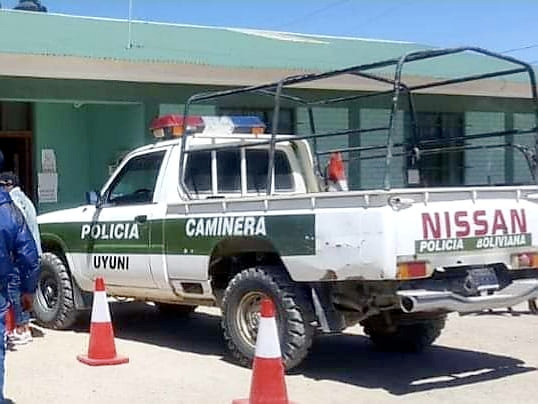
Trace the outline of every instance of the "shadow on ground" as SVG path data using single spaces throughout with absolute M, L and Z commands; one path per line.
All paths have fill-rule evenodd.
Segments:
M 403 395 L 411 393 L 465 385 L 498 379 L 513 375 L 538 370 L 527 366 L 523 361 L 512 357 L 440 346 L 434 346 L 420 354 L 387 353 L 376 351 L 365 336 L 346 334 L 340 335 L 319 337 L 315 342 L 308 357 L 301 366 L 292 372 L 316 380 L 330 380 L 366 388 L 381 388 L 395 395 Z M 220 326 L 220 316 L 196 312 L 189 318 L 172 318 L 161 315 L 152 305 L 135 302 L 133 303 L 111 303 L 111 309 L 117 338 L 136 341 L 183 351 L 220 356 L 228 361 Z M 76 331 L 88 332 L 88 319 L 77 324 Z
M 381 388 L 395 395 L 402 395 L 411 393 L 465 385 L 496 379 L 536 370 L 536 368 L 526 366 L 522 360 L 506 356 L 495 355 L 487 353 L 440 346 L 434 346 L 419 354 L 389 353 L 376 351 L 365 336 L 343 335 L 342 336 L 322 337 L 317 340 L 309 356 L 297 371 L 305 376 L 317 380 L 331 380 L 367 388 Z
M 115 336 L 118 338 L 140 342 L 187 352 L 221 356 L 226 352 L 220 328 L 220 317 L 205 313 L 196 312 L 187 317 L 166 315 L 160 314 L 156 307 L 150 304 L 141 302 L 129 302 L 125 303 L 109 303 L 113 321 Z M 74 330 L 78 332 L 89 332 L 89 313 L 85 316 L 81 316 L 80 320 L 75 325 Z
M 476 312 L 472 312 L 461 314 L 461 316 L 492 316 L 490 315 L 499 316 L 511 316 L 516 317 L 529 315 L 533 316 L 538 314 L 530 309 L 526 310 L 517 309 L 509 308 L 504 309 L 497 309 L 487 310 Z

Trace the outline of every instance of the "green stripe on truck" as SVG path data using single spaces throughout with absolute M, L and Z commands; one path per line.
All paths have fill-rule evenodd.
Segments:
M 143 253 L 185 255 L 209 255 L 219 242 L 226 239 L 234 239 L 267 240 L 282 256 L 303 255 L 315 255 L 315 214 L 305 215 L 290 215 L 214 216 L 190 218 L 152 220 L 142 224 L 130 222 L 82 223 L 83 222 L 40 224 L 40 231 L 44 241 L 61 239 L 68 253 L 81 253 L 138 254 Z

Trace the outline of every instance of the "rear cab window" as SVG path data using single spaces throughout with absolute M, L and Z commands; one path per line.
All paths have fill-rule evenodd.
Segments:
M 200 199 L 219 197 L 231 197 L 264 195 L 267 191 L 267 177 L 269 158 L 269 150 L 261 148 L 234 149 L 214 151 L 192 150 L 186 153 L 186 161 L 183 180 L 186 187 L 192 197 Z M 302 182 L 296 178 L 288 155 L 285 150 L 276 149 L 274 164 L 275 171 L 273 185 L 276 193 L 293 193 L 298 191 L 296 182 Z
M 267 191 L 267 176 L 269 160 L 269 154 L 267 150 L 259 149 L 246 149 L 247 181 L 247 192 L 253 192 L 258 193 Z M 292 172 L 289 161 L 284 151 L 278 150 L 275 153 L 274 165 L 275 169 L 274 187 L 276 192 L 292 192 L 294 189 L 294 181 Z

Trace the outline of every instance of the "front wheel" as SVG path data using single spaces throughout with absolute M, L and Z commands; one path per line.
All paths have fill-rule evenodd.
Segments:
M 276 320 L 278 325 L 281 350 L 285 367 L 289 369 L 295 367 L 305 358 L 312 343 L 314 329 L 311 324 L 314 316 L 307 290 L 301 286 L 292 282 L 282 269 L 273 267 L 259 267 L 244 270 L 236 275 L 230 282 L 224 293 L 222 304 L 222 326 L 228 349 L 239 363 L 244 366 L 250 366 L 254 357 L 257 332 L 260 314 L 260 303 L 263 298 L 269 298 L 274 302 L 276 310 Z
M 72 326 L 76 320 L 78 312 L 75 307 L 71 277 L 63 261 L 55 254 L 49 252 L 42 254 L 41 263 L 41 270 L 38 281 L 38 284 L 34 299 L 33 310 L 37 323 L 45 327 L 55 329 L 66 329 Z

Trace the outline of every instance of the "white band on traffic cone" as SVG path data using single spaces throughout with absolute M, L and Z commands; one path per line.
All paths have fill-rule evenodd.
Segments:
M 260 319 L 256 343 L 255 356 L 259 358 L 269 358 L 267 359 L 281 358 L 281 352 L 279 342 L 278 332 L 276 322 L 274 317 L 262 317 Z
M 348 185 L 347 180 L 343 179 L 344 180 L 332 181 L 330 182 L 329 187 L 329 191 L 348 191 Z
M 338 181 L 338 184 L 341 190 L 344 191 L 348 191 L 348 184 L 346 179 Z
M 107 300 L 107 296 L 105 291 L 95 291 L 94 294 L 92 309 L 91 320 L 92 323 L 111 323 L 111 318 Z

